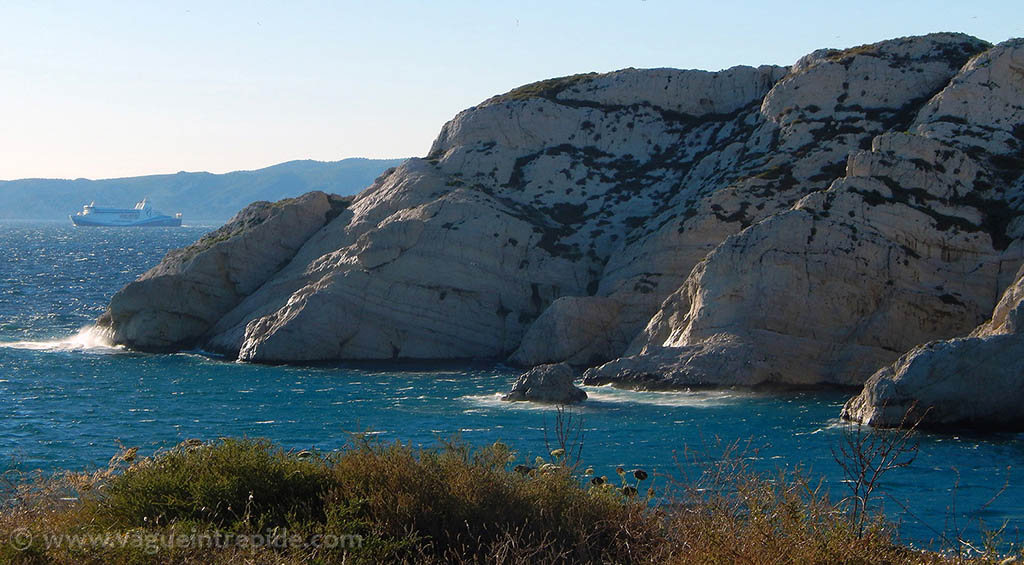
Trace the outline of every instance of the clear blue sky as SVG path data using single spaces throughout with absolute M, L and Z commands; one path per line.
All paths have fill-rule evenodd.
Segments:
M 458 111 L 521 84 L 545 78 L 588 71 L 608 71 L 631 66 L 719 69 L 741 64 L 789 64 L 815 48 L 851 46 L 899 36 L 959 30 L 995 43 L 1024 35 L 1024 11 L 1020 0 L 989 2 L 824 1 L 794 2 L 688 2 L 659 0 L 511 2 L 138 2 L 57 2 L 0 0 L 0 179 L 32 177 L 97 178 L 193 170 L 217 172 L 256 168 L 291 159 L 335 160 L 351 156 L 400 157 L 425 154 L 440 127 Z

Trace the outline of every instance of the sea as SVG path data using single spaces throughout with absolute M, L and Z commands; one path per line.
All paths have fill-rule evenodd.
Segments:
M 556 407 L 499 401 L 518 373 L 497 362 L 414 362 L 272 366 L 238 363 L 198 351 L 169 354 L 145 354 L 110 346 L 90 327 L 116 291 L 159 262 L 167 251 L 186 246 L 217 226 L 199 225 L 176 228 L 75 228 L 68 222 L 0 221 L 0 470 L 8 478 L 41 472 L 103 468 L 120 447 L 138 447 L 142 453 L 154 453 L 188 439 L 215 440 L 222 437 L 268 438 L 288 449 L 338 450 L 357 434 L 429 447 L 455 440 L 481 445 L 500 441 L 510 445 L 527 464 L 557 447 L 558 417 Z M 701 466 L 730 449 L 750 467 L 768 475 L 797 470 L 826 489 L 834 500 L 850 494 L 837 455 L 844 437 L 858 430 L 838 419 L 842 404 L 855 390 L 753 392 L 733 389 L 671 392 L 639 392 L 606 387 L 584 387 L 590 398 L 567 412 L 584 467 L 615 479 L 615 468 L 648 470 L 656 491 L 699 476 Z M 917 432 L 911 439 L 918 453 L 910 465 L 886 473 L 873 500 L 898 527 L 901 540 L 917 547 L 948 548 L 957 537 L 980 547 L 988 533 L 997 532 L 1002 547 L 1020 543 L 1024 532 L 1024 434 L 946 434 Z

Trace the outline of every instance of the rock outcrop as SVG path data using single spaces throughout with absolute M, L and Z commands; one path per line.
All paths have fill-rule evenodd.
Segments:
M 861 394 L 847 402 L 842 411 L 843 418 L 881 427 L 893 427 L 911 425 L 946 428 L 959 427 L 1004 430 L 1024 430 L 1024 289 L 1024 268 L 997 305 L 992 318 L 966 337 L 945 341 L 937 341 L 916 347 L 902 356 L 894 363 L 879 370 L 867 381 Z
M 502 396 L 501 401 L 529 401 L 559 404 L 570 404 L 580 402 L 587 398 L 587 393 L 573 384 L 575 375 L 571 367 L 566 363 L 560 363 L 536 366 L 519 377 L 508 394 Z
M 167 351 L 200 345 L 199 338 L 241 301 L 289 263 L 306 240 L 342 211 L 351 200 L 312 191 L 300 197 L 272 203 L 260 201 L 249 205 L 223 226 L 186 248 L 172 251 L 156 266 L 116 293 L 98 323 L 99 327 L 110 328 L 112 341 L 135 349 L 151 351 Z
M 686 284 L 667 299 L 623 357 L 586 373 L 586 383 L 647 383 L 653 378 L 672 385 L 709 384 L 755 385 L 764 383 L 856 385 L 915 345 L 968 332 L 987 317 L 1022 260 L 1022 206 L 1021 151 L 1024 146 L 1024 42 L 1014 41 L 995 47 L 972 59 L 951 81 L 916 112 L 905 133 L 889 132 L 874 137 L 870 147 L 850 154 L 844 174 L 826 190 L 809 193 L 793 206 L 725 240 L 693 270 Z M 813 62 L 802 73 L 810 76 L 816 67 Z
M 587 382 L 659 387 L 700 385 L 823 384 L 857 385 L 916 345 L 965 333 L 986 319 L 1023 259 L 1024 44 L 1018 40 L 995 46 L 962 34 L 943 33 L 886 41 L 849 50 L 817 50 L 789 67 L 738 67 L 718 72 L 658 69 L 571 76 L 527 85 L 463 111 L 444 126 L 426 158 L 410 160 L 381 177 L 344 207 L 325 202 L 292 227 L 223 228 L 193 260 L 174 255 L 116 295 L 101 323 L 111 327 L 118 343 L 149 350 L 195 345 L 254 362 L 405 358 L 500 358 L 522 366 L 564 363 L 588 369 Z M 288 234 L 288 242 L 270 245 L 279 232 Z

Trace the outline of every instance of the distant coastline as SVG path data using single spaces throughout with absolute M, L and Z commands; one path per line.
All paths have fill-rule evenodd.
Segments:
M 55 179 L 35 178 L 0 181 L 0 220 L 67 220 L 68 214 L 80 210 L 82 205 L 92 201 L 105 206 L 130 206 L 145 197 L 162 209 L 182 212 L 186 223 L 198 224 L 221 224 L 253 200 L 276 200 L 300 195 L 311 190 L 319 190 L 342 195 L 354 194 L 369 185 L 384 171 L 401 163 L 406 159 L 380 159 L 350 158 L 331 162 L 307 160 L 290 161 L 259 169 L 216 174 L 204 172 L 187 172 L 106 179 Z

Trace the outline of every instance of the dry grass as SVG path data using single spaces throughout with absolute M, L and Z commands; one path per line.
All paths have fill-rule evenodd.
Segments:
M 671 528 L 676 534 L 676 551 L 670 563 L 688 564 L 721 563 L 951 563 L 940 555 L 916 552 L 896 543 L 884 520 L 876 516 L 863 529 L 855 518 L 830 501 L 821 481 L 811 482 L 800 471 L 778 472 L 775 476 L 765 477 L 749 469 L 746 449 L 739 449 L 739 443 L 721 447 L 715 456 L 688 454 L 691 458 L 703 461 L 701 476 L 690 479 L 674 479 L 670 499 L 678 502 L 675 511 L 671 513 Z
M 132 450 L 117 455 L 107 469 L 91 474 L 64 474 L 24 478 L 6 487 L 7 503 L 0 511 L 0 563 L 125 564 L 145 563 L 282 564 L 317 563 L 677 563 L 999 563 L 1008 556 L 992 553 L 968 559 L 915 551 L 895 544 L 884 522 L 873 518 L 862 531 L 844 509 L 833 505 L 820 487 L 795 473 L 764 477 L 752 472 L 732 447 L 708 460 L 699 478 L 670 478 L 658 504 L 641 494 L 649 482 L 645 473 L 622 470 L 616 482 L 574 474 L 565 463 L 565 451 L 558 449 L 551 461 L 518 462 L 503 443 L 476 448 L 455 441 L 435 449 L 418 449 L 402 443 L 384 444 L 357 436 L 340 453 L 287 452 L 261 440 L 227 440 L 202 445 L 194 442 L 140 460 Z M 195 541 L 171 543 L 197 533 L 201 535 L 257 536 L 289 543 L 254 546 L 237 540 L 215 547 Z M 335 545 L 318 543 L 332 536 L 352 536 Z M 77 546 L 66 541 L 75 536 L 92 536 Z

